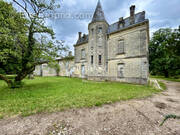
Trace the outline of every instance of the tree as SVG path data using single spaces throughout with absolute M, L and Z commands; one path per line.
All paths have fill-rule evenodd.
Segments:
M 19 15 L 19 13 L 13 9 L 12 5 L 4 2 L 0 2 L 10 7 L 10 11 L 7 10 L 6 13 L 1 12 L 1 16 L 4 18 L 5 14 L 9 14 L 12 16 L 18 16 L 17 18 L 9 19 L 12 17 L 8 17 L 7 21 L 7 26 L 2 26 L 3 31 L 7 30 L 5 34 L 9 40 L 9 35 L 12 35 L 12 40 L 5 42 L 0 42 L 0 44 L 6 49 L 1 49 L 1 55 L 0 62 L 2 63 L 3 67 L 7 67 L 8 63 L 7 62 L 11 60 L 15 62 L 17 66 L 17 70 L 15 78 L 11 80 L 4 74 L 0 74 L 0 79 L 5 81 L 10 88 L 20 87 L 22 83 L 21 83 L 24 78 L 29 74 L 31 74 L 34 70 L 36 65 L 51 61 L 54 61 L 56 57 L 59 57 L 58 52 L 67 50 L 62 42 L 56 41 L 52 41 L 55 39 L 53 30 L 45 26 L 45 18 L 43 15 L 44 12 L 51 10 L 53 10 L 59 6 L 56 5 L 54 0 L 49 1 L 39 0 L 12 0 L 14 4 L 20 7 L 24 12 L 24 17 Z M 19 24 L 19 20 L 23 20 L 21 24 Z M 12 23 L 14 27 L 10 27 Z M 17 33 L 21 33 L 21 36 Z M 3 7 L 1 5 L 0 9 Z M 23 32 L 20 30 L 23 29 Z M 56 43 L 56 45 L 53 44 Z
M 23 17 L 23 14 L 17 12 L 12 6 L 12 4 L 9 4 L 3 1 L 0 1 L 0 79 L 6 81 L 10 86 L 11 80 L 7 80 L 9 79 L 1 73 L 5 73 L 3 74 L 14 72 L 20 70 L 18 65 L 21 63 L 21 54 L 23 46 L 26 46 L 27 36 L 26 34 L 28 30 L 27 26 L 28 24 L 28 20 Z
M 164 29 L 160 29 L 154 33 L 152 38 L 150 42 L 149 49 L 150 57 L 150 68 L 151 74 L 159 75 L 163 75 L 166 77 L 179 75 L 180 73 L 180 33 L 180 29 L 175 29 L 175 30 L 168 28 Z

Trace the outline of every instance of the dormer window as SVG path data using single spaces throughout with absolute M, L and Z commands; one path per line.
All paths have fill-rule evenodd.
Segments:
M 119 28 L 122 28 L 123 26 L 123 24 L 121 22 L 119 25 Z
M 118 28 L 119 29 L 121 28 L 124 27 L 124 20 L 122 16 L 120 19 L 119 17 Z

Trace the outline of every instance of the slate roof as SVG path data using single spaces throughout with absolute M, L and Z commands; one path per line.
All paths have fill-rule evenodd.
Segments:
M 99 0 L 97 5 L 96 8 L 96 9 L 93 16 L 92 22 L 105 21 L 106 21 L 103 10 L 102 11 L 102 7 L 100 1 L 101 0 Z
M 110 25 L 108 29 L 108 34 L 110 34 L 114 32 L 118 31 L 122 29 L 130 27 L 132 25 L 140 23 L 146 21 L 145 16 L 145 12 L 143 11 L 144 12 L 140 12 L 136 14 L 135 13 L 134 23 L 132 24 L 130 24 L 130 17 L 125 18 L 124 21 L 124 26 L 120 27 L 119 26 L 119 21 L 115 23 Z

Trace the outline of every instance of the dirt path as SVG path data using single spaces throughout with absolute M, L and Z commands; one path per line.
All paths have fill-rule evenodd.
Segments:
M 71 110 L 63 112 L 48 114 L 43 114 L 35 115 L 23 118 L 13 118 L 2 120 L 0 120 L 0 135 L 44 135 L 48 134 L 71 135 L 180 135 L 180 120 L 169 120 L 165 123 L 163 127 L 159 127 L 164 115 L 169 114 L 176 114 L 180 115 L 180 83 L 170 82 L 166 82 L 168 90 L 157 95 L 145 99 L 125 101 L 109 105 L 105 105 L 101 107 L 96 107 L 89 109 L 85 109 Z

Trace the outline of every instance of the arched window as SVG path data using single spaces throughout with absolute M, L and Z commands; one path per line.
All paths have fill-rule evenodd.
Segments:
M 117 77 L 120 78 L 124 78 L 124 63 L 121 63 L 117 65 Z

